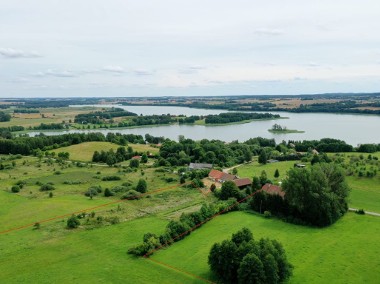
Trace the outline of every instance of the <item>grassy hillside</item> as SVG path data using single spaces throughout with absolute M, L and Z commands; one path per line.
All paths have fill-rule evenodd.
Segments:
M 293 225 L 274 219 L 267 219 L 253 214 L 240 212 L 234 212 L 218 217 L 194 232 L 188 237 L 169 248 L 156 253 L 153 258 L 173 266 L 201 276 L 211 280 L 215 280 L 209 271 L 207 259 L 210 248 L 214 243 L 230 238 L 231 234 L 244 227 L 251 229 L 255 238 L 270 238 L 279 240 L 284 246 L 290 261 L 295 266 L 294 276 L 290 279 L 290 283 L 377 283 L 380 270 L 379 248 L 380 219 L 376 217 L 358 215 L 353 213 L 349 213 L 335 224 L 327 228 L 322 229 Z
M 93 230 L 67 231 L 62 232 L 58 229 L 61 225 L 59 221 L 48 227 L 36 231 L 31 229 L 20 231 L 15 234 L 0 235 L 0 278 L 3 283 L 127 283 L 196 283 L 193 278 L 173 270 L 167 269 L 148 260 L 134 257 L 126 253 L 127 248 L 141 241 L 143 234 L 148 231 L 160 233 L 167 221 L 156 217 L 148 217 L 134 220 L 129 222 Z

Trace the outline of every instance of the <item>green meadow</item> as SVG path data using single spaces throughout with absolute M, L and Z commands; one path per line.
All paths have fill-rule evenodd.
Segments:
M 178 219 L 183 212 L 193 212 L 199 209 L 203 203 L 216 200 L 211 194 L 205 196 L 195 189 L 180 187 L 178 175 L 167 169 L 151 167 L 152 160 L 138 169 L 129 169 L 127 161 L 116 167 L 90 163 L 93 151 L 108 150 L 119 145 L 101 142 L 91 142 L 53 150 L 57 152 L 69 152 L 72 160 L 58 164 L 52 158 L 23 157 L 11 160 L 5 155 L 1 163 L 6 166 L 0 174 L 0 232 L 26 225 L 29 227 L 0 234 L 0 283 L 197 283 L 204 282 L 191 274 L 213 281 L 217 281 L 208 269 L 207 256 L 212 245 L 225 239 L 244 226 L 250 228 L 256 238 L 268 237 L 279 240 L 286 250 L 290 261 L 295 267 L 294 274 L 288 283 L 375 283 L 380 273 L 380 245 L 380 218 L 349 213 L 330 227 L 320 229 L 289 224 L 275 218 L 267 219 L 250 212 L 233 212 L 219 216 L 204 225 L 179 242 L 154 254 L 152 258 L 173 268 L 142 258 L 137 258 L 127 253 L 128 248 L 141 243 L 145 232 L 161 234 L 170 220 Z M 380 213 L 379 175 L 371 178 L 354 176 L 347 176 L 347 181 L 352 189 L 350 196 L 350 206 Z M 264 169 L 270 179 L 276 183 L 285 178 L 288 170 L 294 166 L 294 161 L 260 165 L 255 161 L 237 168 L 239 177 L 259 176 Z M 117 192 L 114 196 L 104 197 L 104 188 L 113 188 L 129 183 L 129 189 L 133 189 L 139 179 L 146 179 L 148 186 L 148 194 L 138 200 L 121 200 L 122 192 Z M 70 230 L 66 228 L 66 221 L 71 213 L 87 209 L 88 213 L 95 212 L 95 217 L 86 216 L 78 229 Z M 90 188 L 99 184 L 103 191 L 91 199 L 83 194 Z M 140 152 L 152 151 L 158 150 L 148 145 L 131 145 L 134 150 Z M 39 190 L 41 184 L 54 184 L 53 196 Z M 42 223 L 40 229 L 35 229 L 32 224 L 60 215 L 66 216 Z M 12 193 L 11 189 L 19 181 L 26 183 L 18 193 Z M 105 219 L 113 217 L 119 221 L 114 223 L 96 223 L 97 218 Z M 121 180 L 103 181 L 102 177 L 117 176 Z M 281 176 L 275 180 L 274 173 L 277 168 Z M 349 160 L 346 152 L 344 159 Z
M 276 239 L 282 243 L 290 261 L 295 267 L 289 283 L 378 283 L 378 277 L 380 273 L 380 260 L 378 256 L 380 252 L 379 237 L 380 229 L 378 217 L 364 216 L 353 213 L 347 213 L 341 220 L 329 227 L 321 229 L 294 225 L 275 219 L 267 219 L 252 213 L 240 212 L 233 212 L 218 217 L 204 225 L 194 232 L 190 236 L 166 249 L 161 250 L 153 255 L 154 259 L 213 281 L 216 280 L 209 270 L 207 259 L 211 246 L 215 243 L 231 237 L 233 233 L 244 227 L 250 228 L 256 239 L 265 238 Z

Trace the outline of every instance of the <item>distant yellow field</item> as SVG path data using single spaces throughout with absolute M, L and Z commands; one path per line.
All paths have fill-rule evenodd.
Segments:
M 116 150 L 120 145 L 115 144 L 108 142 L 88 142 L 66 147 L 59 148 L 55 150 L 56 153 L 61 152 L 69 152 L 71 160 L 75 160 L 88 162 L 92 160 L 93 154 L 96 151 L 103 151 L 101 150 L 107 151 L 111 149 Z M 148 145 L 136 144 L 127 144 L 132 147 L 134 151 L 143 152 L 148 151 L 152 153 L 158 153 L 159 148 L 155 148 Z

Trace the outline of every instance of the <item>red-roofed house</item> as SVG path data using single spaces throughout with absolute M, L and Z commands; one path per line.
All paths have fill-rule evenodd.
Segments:
M 252 181 L 248 178 L 240 178 L 242 179 L 237 179 L 233 180 L 233 181 L 239 189 L 243 189 L 252 184 Z
M 237 176 L 231 174 L 225 173 L 223 173 L 223 174 L 220 180 L 221 180 L 222 183 L 226 181 L 232 181 L 238 178 L 237 177 Z
M 141 159 L 141 156 L 134 156 L 130 159 L 132 159 L 136 160 L 137 158 L 137 160 Z
M 212 169 L 209 174 L 209 178 L 215 181 L 218 181 L 219 183 L 219 181 L 222 177 L 224 173 L 220 171 L 213 169 Z
M 238 178 L 234 175 L 233 175 L 219 171 L 219 170 L 212 169 L 210 172 L 208 177 L 212 180 L 216 182 L 222 183 L 226 181 L 232 181 Z
M 271 184 L 268 183 L 264 185 L 261 190 L 264 191 L 269 194 L 274 195 L 280 195 L 283 199 L 285 195 L 285 193 L 281 187 Z

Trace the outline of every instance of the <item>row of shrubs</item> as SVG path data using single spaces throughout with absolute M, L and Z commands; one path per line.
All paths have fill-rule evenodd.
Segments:
M 202 227 L 200 226 L 212 219 L 212 217 L 219 213 L 221 214 L 238 209 L 236 199 L 232 198 L 225 201 L 220 201 L 214 204 L 204 204 L 199 211 L 191 213 L 183 213 L 178 221 L 170 221 L 167 225 L 164 233 L 158 236 L 152 233 L 146 233 L 143 238 L 143 243 L 139 245 L 132 247 L 128 250 L 128 253 L 138 256 L 148 256 L 153 254 L 154 250 L 164 246 L 168 246 L 184 238 L 197 228 Z

